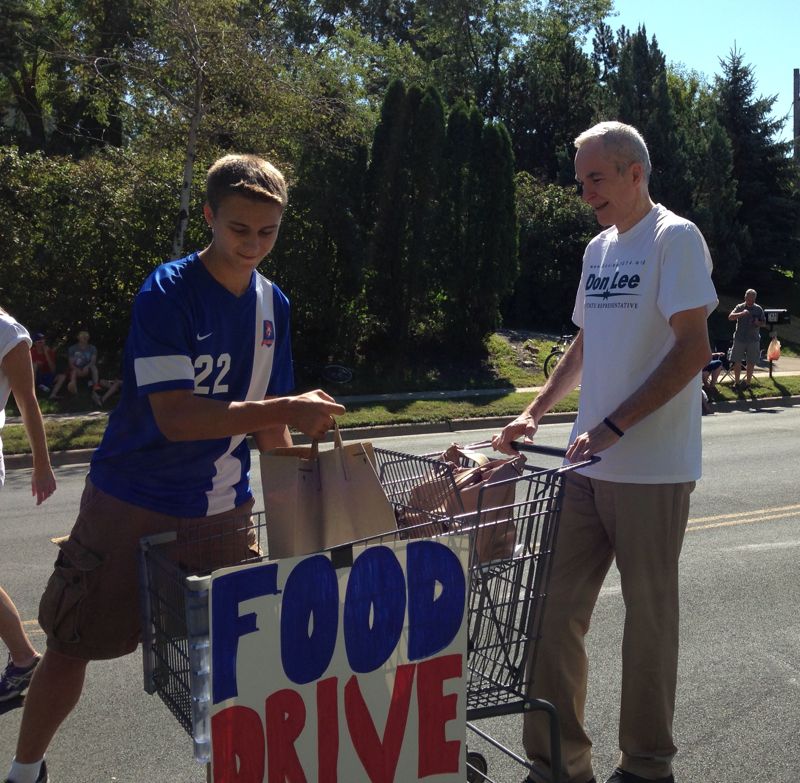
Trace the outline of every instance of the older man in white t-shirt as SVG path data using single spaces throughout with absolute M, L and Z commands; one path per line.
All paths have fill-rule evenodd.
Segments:
M 588 667 L 584 639 L 599 591 L 614 558 L 620 573 L 626 613 L 622 655 L 622 691 L 620 715 L 620 759 L 607 783 L 674 782 L 671 763 L 676 751 L 672 734 L 678 658 L 678 561 L 689 512 L 689 497 L 701 472 L 701 371 L 710 359 L 706 320 L 717 304 L 707 246 L 697 227 L 650 200 L 648 182 L 651 168 L 646 144 L 634 127 L 605 121 L 576 138 L 575 179 L 604 230 L 587 247 L 573 314 L 579 333 L 536 399 L 493 440 L 496 449 L 513 454 L 512 440 L 533 437 L 543 414 L 580 383 L 580 405 L 566 457 L 576 463 L 597 454 L 601 461 L 571 473 L 566 488 L 542 634 L 532 678 L 531 695 L 552 702 L 558 710 L 562 749 L 562 780 L 566 783 L 594 783 L 590 743 L 583 724 Z M 525 714 L 524 741 L 526 752 L 535 765 L 550 768 L 547 716 L 534 712 Z

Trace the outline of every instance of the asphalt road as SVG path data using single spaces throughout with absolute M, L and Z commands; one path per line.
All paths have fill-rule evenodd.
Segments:
M 735 411 L 704 418 L 705 474 L 695 493 L 682 562 L 682 650 L 676 723 L 677 742 L 676 779 L 681 783 L 790 783 L 800 779 L 797 742 L 800 719 L 800 565 L 800 501 L 797 490 L 797 433 L 800 428 L 800 408 L 774 408 L 755 411 Z M 190 741 L 160 702 L 142 692 L 141 656 L 137 653 L 118 661 L 91 664 L 84 698 L 54 742 L 47 757 L 55 783 L 134 783 L 202 783 L 206 772 L 192 760 Z M 43 507 L 35 508 L 29 495 L 29 471 L 10 471 L 2 497 L 0 544 L 3 585 L 15 600 L 36 644 L 44 645 L 35 620 L 39 594 L 49 574 L 55 550 L 47 538 L 68 532 L 77 507 L 86 466 L 65 466 L 57 469 L 58 491 Z M 587 723 L 595 744 L 595 773 L 602 782 L 615 764 L 622 610 L 618 579 L 613 568 L 600 598 L 588 640 L 592 665 Z M 481 439 L 491 433 L 473 430 L 462 433 L 410 436 L 380 442 L 383 446 L 417 454 L 440 449 L 453 440 L 464 443 Z M 2 776 L 12 753 L 21 714 L 20 700 L 0 708 L 0 772 Z M 480 726 L 506 746 L 519 750 L 519 716 L 483 721 Z M 495 780 L 512 783 L 523 778 L 520 766 L 490 753 L 490 772 Z M 564 446 L 569 424 L 544 426 L 540 442 Z

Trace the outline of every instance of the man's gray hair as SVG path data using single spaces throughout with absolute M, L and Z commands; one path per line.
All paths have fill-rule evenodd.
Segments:
M 606 121 L 597 124 L 583 132 L 574 140 L 575 148 L 580 149 L 583 144 L 591 140 L 600 139 L 605 149 L 616 159 L 618 169 L 621 173 L 628 166 L 633 163 L 640 163 L 643 168 L 645 182 L 649 182 L 649 178 L 652 170 L 649 153 L 645 142 L 641 134 L 635 127 L 616 121 Z
M 745 298 L 749 295 L 751 295 L 755 298 L 757 295 L 756 289 L 748 288 L 745 293 Z

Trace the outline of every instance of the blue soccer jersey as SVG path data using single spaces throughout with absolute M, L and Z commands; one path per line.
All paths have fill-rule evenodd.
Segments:
M 289 302 L 276 285 L 254 271 L 248 291 L 238 298 L 218 283 L 195 254 L 160 266 L 147 278 L 134 302 L 131 326 L 125 349 L 122 396 L 111 416 L 103 440 L 92 459 L 89 479 L 104 492 L 132 504 L 179 517 L 207 516 L 229 510 L 251 498 L 249 478 L 250 458 L 245 436 L 182 442 L 168 441 L 158 428 L 148 399 L 150 393 L 178 389 L 192 389 L 195 395 L 223 401 L 261 400 L 267 396 L 288 394 L 294 387 L 289 329 Z

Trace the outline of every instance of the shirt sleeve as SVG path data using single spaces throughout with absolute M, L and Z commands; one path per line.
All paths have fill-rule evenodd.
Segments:
M 0 320 L 0 361 L 2 361 L 8 353 L 20 343 L 24 343 L 30 348 L 32 345 L 32 341 L 28 332 L 25 327 L 13 320 L 4 318 Z
M 714 310 L 718 302 L 716 292 L 711 279 L 712 264 L 709 251 L 700 231 L 692 224 L 676 227 L 665 236 L 665 242 L 661 260 L 661 279 L 657 302 L 659 309 L 666 320 L 670 319 L 675 313 L 700 307 L 705 307 L 708 316 Z
M 180 389 L 194 389 L 194 369 L 191 357 L 190 331 L 187 317 L 183 308 L 179 306 L 157 286 L 145 286 L 136 297 L 133 308 L 131 328 L 128 340 L 133 363 L 138 395 L 143 396 L 160 391 Z

